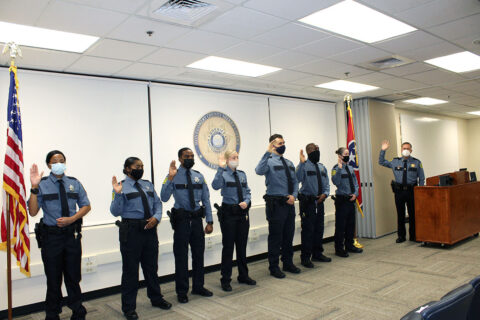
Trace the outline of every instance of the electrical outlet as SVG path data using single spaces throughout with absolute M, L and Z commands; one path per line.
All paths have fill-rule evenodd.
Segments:
M 96 272 L 97 268 L 97 263 L 96 258 L 95 256 L 91 256 L 89 257 L 84 257 L 82 260 L 82 274 Z
M 249 235 L 249 241 L 258 241 L 259 237 L 258 232 L 255 230 L 250 230 Z

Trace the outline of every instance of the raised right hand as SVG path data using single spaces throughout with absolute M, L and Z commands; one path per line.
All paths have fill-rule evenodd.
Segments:
M 338 166 L 341 170 L 343 166 L 343 161 L 340 159 L 338 159 Z
M 169 169 L 169 175 L 168 179 L 170 180 L 174 180 L 173 179 L 177 173 L 176 163 L 174 159 L 170 164 Z
M 227 162 L 226 164 L 226 160 L 223 154 L 219 156 L 218 161 L 218 165 L 223 168 L 226 168 Z
M 123 188 L 122 183 L 123 182 L 117 182 L 117 180 L 116 176 L 113 176 L 112 179 L 112 186 L 114 190 L 115 193 L 119 194 L 121 193 Z
M 390 144 L 388 140 L 384 140 L 382 143 L 381 149 L 384 151 L 388 149 L 390 146 Z
M 300 161 L 301 163 L 305 163 L 306 162 L 306 158 L 303 152 L 303 148 L 301 151 L 300 149 Z
M 270 143 L 267 150 L 270 154 L 271 153 L 274 151 L 275 148 L 274 145 L 275 140 L 274 140 L 271 142 Z
M 33 164 L 30 170 L 30 179 L 32 187 L 38 187 L 44 172 L 43 171 L 39 174 L 38 170 L 38 166 L 35 164 Z

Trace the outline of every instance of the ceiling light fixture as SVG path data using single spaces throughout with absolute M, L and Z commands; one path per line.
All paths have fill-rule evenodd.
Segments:
M 357 93 L 375 90 L 380 88 L 377 87 L 363 84 L 344 80 L 338 80 L 330 82 L 316 85 L 314 86 L 316 87 L 328 89 L 350 93 Z
M 406 100 L 405 100 L 402 102 L 413 104 L 428 105 L 426 106 L 441 104 L 447 103 L 449 101 L 446 101 L 438 99 L 426 97 L 422 97 L 418 98 Z
M 447 70 L 459 73 L 472 71 L 480 69 L 480 56 L 467 51 L 463 51 L 465 52 L 461 52 L 445 56 L 431 59 L 425 61 L 425 62 Z
M 213 56 L 209 56 L 193 63 L 187 66 L 187 67 L 205 70 L 225 73 L 244 76 L 256 77 L 264 75 L 281 70 L 280 68 L 246 62 L 238 60 L 224 58 Z

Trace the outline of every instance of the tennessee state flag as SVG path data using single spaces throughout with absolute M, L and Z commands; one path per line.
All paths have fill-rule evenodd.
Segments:
M 363 218 L 363 210 L 362 193 L 360 180 L 359 165 L 355 135 L 352 111 L 350 105 L 351 97 L 345 99 L 345 105 L 347 116 L 347 147 L 349 151 L 350 156 L 349 163 L 354 169 L 355 174 L 359 188 L 359 194 L 356 200 L 356 205 Z

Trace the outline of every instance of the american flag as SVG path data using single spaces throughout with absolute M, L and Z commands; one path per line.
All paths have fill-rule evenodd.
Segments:
M 355 137 L 355 133 L 354 128 L 352 111 L 350 105 L 350 100 L 346 99 L 345 104 L 347 115 L 347 147 L 349 151 L 350 157 L 348 164 L 352 166 L 354 170 L 359 188 L 359 194 L 356 200 L 356 204 L 358 209 L 363 217 L 363 206 L 361 186 L 357 148 Z
M 10 73 L 10 84 L 8 100 L 8 116 L 7 140 L 3 178 L 3 203 L 1 219 L 1 236 L 0 249 L 7 250 L 7 237 L 11 238 L 11 252 L 16 258 L 21 272 L 30 277 L 30 246 L 28 217 L 26 207 L 26 195 L 24 179 L 24 168 L 21 117 L 17 93 L 18 88 L 17 69 L 13 64 L 9 69 Z M 7 215 L 10 215 L 10 234 L 7 234 Z

